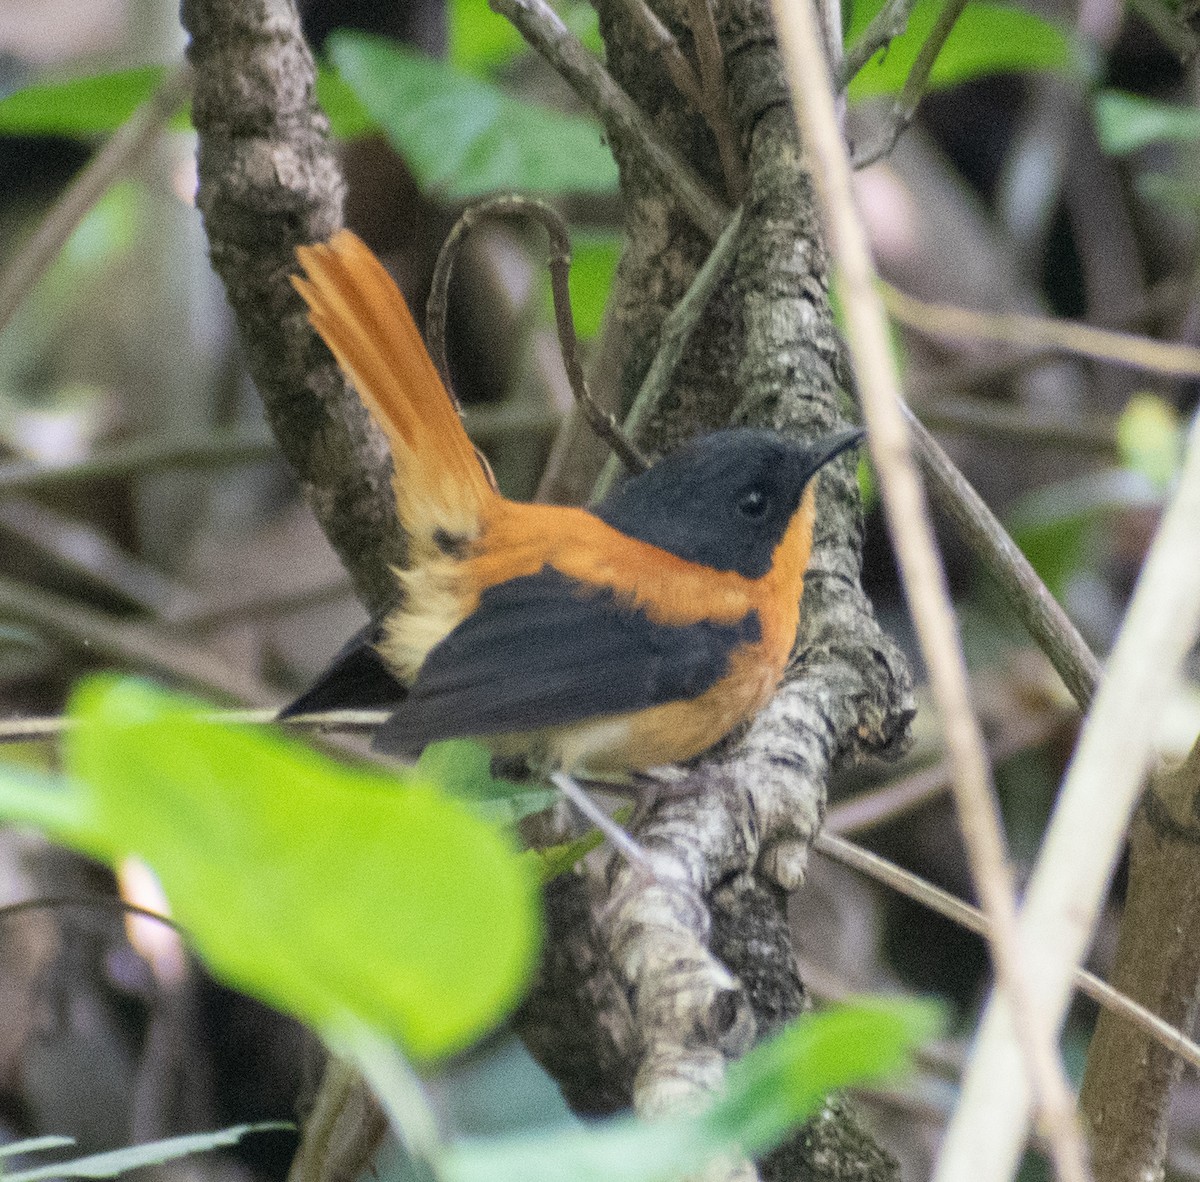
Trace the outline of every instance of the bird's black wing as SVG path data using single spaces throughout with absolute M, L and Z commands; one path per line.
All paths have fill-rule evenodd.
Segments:
M 388 669 L 375 647 L 382 633 L 379 624 L 368 623 L 345 644 L 316 682 L 277 715 L 281 719 L 338 709 L 392 709 L 405 698 L 406 688 Z
M 547 566 L 538 574 L 509 581 L 485 590 L 475 611 L 430 652 L 404 703 L 376 735 L 375 746 L 388 752 L 412 752 L 443 739 L 530 731 L 697 697 L 726 674 L 731 654 L 741 644 L 759 640 L 761 624 L 753 611 L 733 625 L 702 623 L 671 626 L 654 623 L 642 612 L 622 604 L 611 592 L 583 584 Z

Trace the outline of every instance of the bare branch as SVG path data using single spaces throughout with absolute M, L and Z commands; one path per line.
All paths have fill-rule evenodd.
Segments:
M 558 336 L 564 364 L 572 393 L 594 431 L 612 450 L 630 472 L 644 472 L 650 465 L 622 431 L 615 419 L 597 404 L 588 387 L 580 358 L 570 299 L 569 274 L 571 255 L 569 234 L 561 215 L 548 204 L 538 199 L 517 194 L 503 194 L 479 200 L 465 210 L 447 236 L 438 257 L 428 302 L 427 333 L 430 351 L 450 392 L 445 342 L 450 280 L 455 259 L 466 234 L 480 221 L 493 216 L 526 216 L 540 222 L 551 239 L 551 254 L 548 260 Z
M 824 832 L 813 843 L 816 852 L 864 874 L 965 928 L 990 939 L 990 928 L 982 912 L 931 883 L 872 852 L 831 833 Z M 1091 998 L 1107 1012 L 1131 1023 L 1166 1051 L 1200 1072 L 1200 1045 L 1190 1039 L 1184 1030 L 1165 1021 L 1155 1013 L 1085 969 L 1076 968 L 1073 981 L 1076 988 Z
M 662 325 L 659 347 L 635 398 L 623 427 L 627 436 L 633 438 L 640 434 L 651 411 L 660 404 L 673 380 L 679 363 L 695 329 L 715 290 L 725 276 L 736 250 L 742 222 L 742 212 L 740 206 L 720 236 L 689 288 Z M 614 456 L 605 466 L 594 492 L 595 499 L 600 499 L 609 491 L 619 474 Z
M 839 90 L 844 90 L 853 79 L 879 50 L 884 49 L 905 30 L 912 11 L 916 4 L 916 0 L 886 0 L 857 41 L 847 52 L 838 80 Z
M 714 241 L 719 235 L 729 215 L 724 206 L 671 147 L 665 144 L 651 123 L 595 57 L 570 32 L 545 0 L 488 0 L 493 10 L 507 17 L 533 47 L 539 51 L 602 120 L 611 137 L 630 144 L 656 176 L 661 186 L 675 194 L 688 216 Z
M 888 313 L 902 323 L 929 336 L 952 339 L 1001 341 L 1028 349 L 1045 348 L 1142 370 L 1180 377 L 1200 377 L 1200 348 L 1192 345 L 1162 342 L 1128 333 L 1098 328 L 1093 326 L 1020 313 L 986 313 L 949 305 L 926 302 L 883 283 L 880 290 Z

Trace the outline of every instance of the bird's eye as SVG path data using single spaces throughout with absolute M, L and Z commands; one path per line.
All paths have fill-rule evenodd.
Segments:
M 766 514 L 768 507 L 768 496 L 760 489 L 755 488 L 744 494 L 738 502 L 738 510 L 740 514 L 752 520 L 760 519 Z

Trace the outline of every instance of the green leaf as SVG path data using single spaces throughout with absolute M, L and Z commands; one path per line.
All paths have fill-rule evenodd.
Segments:
M 776 1037 L 761 1044 L 730 1068 L 726 1091 L 705 1118 L 718 1139 L 735 1143 L 742 1152 L 752 1156 L 768 1150 L 792 1127 L 816 1110 L 830 1092 L 866 1082 L 893 1078 L 904 1070 L 914 1047 L 934 1037 L 942 1026 L 942 1011 L 936 1003 L 915 999 L 861 998 L 792 1023 Z
M 515 1001 L 528 974 L 537 939 L 536 877 L 496 831 L 416 777 L 400 778 L 347 767 L 274 733 L 218 726 L 203 718 L 192 704 L 137 681 L 100 678 L 82 684 L 70 709 L 76 724 L 64 741 L 68 786 L 54 791 L 43 777 L 9 768 L 0 779 L 0 810 L 17 819 L 43 824 L 54 835 L 113 862 L 139 856 L 157 873 L 179 920 L 210 967 L 225 980 L 328 1031 L 351 1013 L 420 1059 L 455 1051 L 492 1026 Z
M 1103 90 L 1095 97 L 1094 117 L 1100 142 L 1106 151 L 1115 155 L 1126 154 L 1159 142 L 1192 143 L 1200 140 L 1200 110 L 1176 104 L 1170 104 L 1115 90 Z
M 616 166 L 601 140 L 600 127 L 586 118 L 565 115 L 526 101 L 519 101 L 443 62 L 437 62 L 382 38 L 341 31 L 329 37 L 329 54 L 343 77 L 404 158 L 424 188 L 455 198 L 465 198 L 500 189 L 553 192 L 612 192 L 617 182 Z
M 700 1170 L 715 1157 L 728 1154 L 756 1155 L 778 1143 L 789 1129 L 815 1111 L 830 1090 L 894 1077 L 904 1068 L 914 1047 L 935 1034 L 941 1025 L 940 1007 L 926 1001 L 862 999 L 799 1019 L 730 1069 L 725 1093 L 707 1110 L 693 1116 L 671 1118 L 651 1123 L 624 1118 L 598 1124 L 588 1129 L 495 1140 L 465 1141 L 449 1149 L 441 1166 L 446 1182 L 666 1182 Z
M 600 329 L 619 260 L 622 242 L 621 235 L 593 233 L 572 236 L 572 263 L 569 280 L 573 315 L 578 336 L 585 340 L 596 336 Z M 548 317 L 553 318 L 552 294 L 547 276 L 544 287 L 544 300 Z
M 1182 463 L 1184 447 L 1184 427 L 1174 407 L 1158 396 L 1147 391 L 1132 395 L 1118 421 L 1117 442 L 1125 467 L 1142 474 L 1156 491 L 1165 492 L 1177 478 Z
M 495 12 L 482 0 L 450 0 L 448 8 L 448 59 L 453 66 L 478 77 L 486 77 L 524 51 L 525 41 L 510 21 Z
M 78 137 L 111 132 L 127 120 L 154 92 L 166 76 L 166 66 L 144 66 L 71 80 L 38 84 L 19 90 L 0 101 L 0 132 L 25 135 L 51 135 Z M 178 117 L 174 126 L 187 125 L 187 117 Z
M 991 74 L 1022 71 L 1061 71 L 1070 69 L 1076 59 L 1069 37 L 1059 26 L 1012 6 L 975 0 L 961 14 L 934 64 L 929 81 L 931 90 Z M 893 41 L 884 54 L 877 54 L 851 82 L 847 93 L 853 102 L 884 94 L 899 94 L 925 40 L 934 25 L 943 0 L 918 0 L 905 32 Z M 854 21 L 846 40 L 851 44 L 882 5 L 875 3 L 855 8 Z
M 3 1174 L 6 1182 L 42 1182 L 47 1179 L 62 1178 L 110 1178 L 142 1167 L 158 1165 L 184 1157 L 234 1145 L 249 1133 L 269 1131 L 293 1130 L 295 1126 L 284 1122 L 261 1122 L 256 1124 L 242 1124 L 217 1131 L 180 1136 L 106 1152 L 26 1170 Z M 45 1137 L 42 1141 L 56 1140 Z
M 353 89 L 334 68 L 320 61 L 317 65 L 315 92 L 317 101 L 329 119 L 331 133 L 341 140 L 352 140 L 378 131 L 378 126 Z
M 1084 566 L 1094 538 L 1094 530 L 1105 514 L 1122 509 L 1159 507 L 1162 498 L 1142 473 L 1126 469 L 1109 469 L 1084 474 L 1074 479 L 1040 489 L 1023 500 L 1012 513 L 1009 528 L 1013 538 L 1053 594 L 1062 598 L 1072 577 Z
M 469 804 L 476 815 L 497 824 L 513 825 L 524 817 L 544 810 L 556 799 L 556 792 L 524 783 L 495 778 L 491 775 L 491 754 L 481 744 L 468 740 L 449 740 L 427 746 L 416 764 L 419 773 L 448 793 Z

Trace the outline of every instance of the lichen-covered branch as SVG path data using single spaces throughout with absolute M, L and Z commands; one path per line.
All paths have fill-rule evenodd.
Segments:
M 403 541 L 393 512 L 387 451 L 357 397 L 348 389 L 331 356 L 308 326 L 302 303 L 290 285 L 295 245 L 327 239 L 341 224 L 344 184 L 327 139 L 327 123 L 313 99 L 315 69 L 292 0 L 182 0 L 182 20 L 192 39 L 187 53 L 194 70 L 193 120 L 199 134 L 199 208 L 203 213 L 213 264 L 223 281 L 236 318 L 247 361 L 280 447 L 300 480 L 314 512 L 370 610 L 378 611 L 395 599 L 395 585 L 388 568 L 403 555 Z
M 800 641 L 789 681 L 745 735 L 688 771 L 692 796 L 673 793 L 656 806 L 637 838 L 656 868 L 651 881 L 640 868 L 617 863 L 589 908 L 576 899 L 571 933 L 553 927 L 550 940 L 574 939 L 575 955 L 552 958 L 522 1023 L 577 1105 L 596 1112 L 613 1106 L 612 1089 L 636 1066 L 625 1095 L 644 1113 L 688 1102 L 718 1083 L 726 1060 L 800 1011 L 803 1003 L 783 914 L 784 890 L 798 885 L 823 808 L 826 778 L 834 761 L 902 744 L 912 709 L 907 671 L 894 645 L 879 629 L 859 584 L 860 525 L 857 489 L 848 463 L 833 466 L 821 477 L 817 534 L 803 601 Z M 745 220 L 726 282 L 713 294 L 666 396 L 643 418 L 637 441 L 651 452 L 666 452 L 690 435 L 736 422 L 765 425 L 806 438 L 831 429 L 844 413 L 833 365 L 838 346 L 829 306 L 826 264 L 767 13 L 758 0 L 726 0 L 717 10 L 733 116 L 749 170 Z M 621 171 L 629 249 L 622 260 L 614 308 L 631 345 L 622 386 L 631 399 L 656 352 L 663 325 L 707 255 L 712 235 L 695 227 L 642 158 L 636 139 L 612 137 Z M 598 2 L 609 68 L 636 103 L 652 114 L 656 131 L 708 184 L 717 184 L 719 163 L 709 128 L 675 93 L 665 70 L 650 62 L 623 3 Z M 553 1019 L 540 1003 L 573 995 L 613 1003 L 589 1019 L 589 1038 L 616 1072 L 555 1041 Z M 766 1178 L 826 1177 L 848 1163 L 803 1157 L 812 1130 L 763 1166 Z M 849 1134 L 861 1177 L 889 1176 L 884 1159 Z M 657 14 L 676 36 L 687 36 L 684 5 L 659 4 Z M 580 1003 L 571 1016 L 586 1021 L 587 1006 Z M 844 1118 L 828 1116 L 832 1127 L 848 1130 Z

